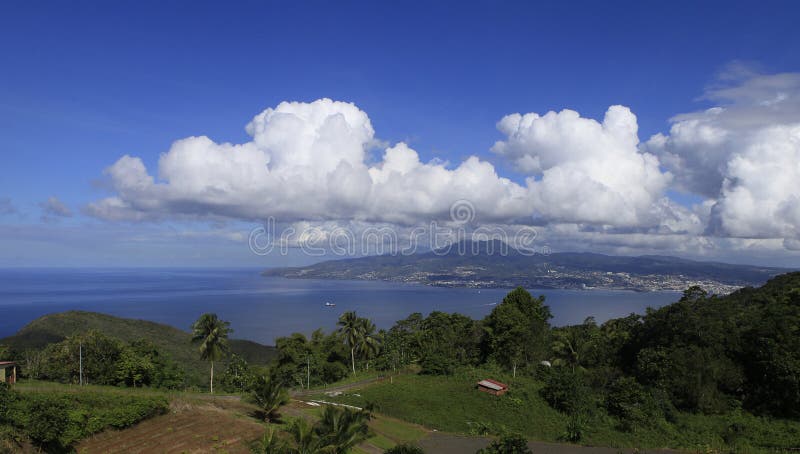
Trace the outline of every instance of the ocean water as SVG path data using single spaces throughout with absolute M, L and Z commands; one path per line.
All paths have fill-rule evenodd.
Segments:
M 231 322 L 235 337 L 271 344 L 275 338 L 297 332 L 308 334 L 319 327 L 329 331 L 335 329 L 337 319 L 342 312 L 352 310 L 373 320 L 379 328 L 386 328 L 413 312 L 428 313 L 435 310 L 460 313 L 476 318 L 484 317 L 507 294 L 508 289 L 481 289 L 445 288 L 367 281 L 300 280 L 261 276 L 257 269 L 0 269 L 0 337 L 11 335 L 27 323 L 44 314 L 72 310 L 96 311 L 118 316 L 143 319 L 164 323 L 186 330 L 199 315 L 205 312 L 215 312 L 222 318 Z M 544 295 L 554 315 L 553 325 L 578 324 L 590 315 L 599 322 L 633 313 L 643 313 L 647 307 L 657 307 L 677 300 L 679 295 L 674 292 L 641 293 L 624 291 L 589 290 L 533 290 L 534 295 Z M 336 303 L 336 307 L 325 307 L 326 302 Z

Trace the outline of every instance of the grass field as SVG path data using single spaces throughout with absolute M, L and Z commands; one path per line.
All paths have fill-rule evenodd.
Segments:
M 361 406 L 371 403 L 376 404 L 376 410 L 384 414 L 441 431 L 475 435 L 494 434 L 508 432 L 521 434 L 534 440 L 553 442 L 561 441 L 568 421 L 567 416 L 552 409 L 539 395 L 540 383 L 530 378 L 495 377 L 512 385 L 507 395 L 498 397 L 479 392 L 474 387 L 475 382 L 485 376 L 478 371 L 454 377 L 441 377 L 414 375 L 400 376 L 334 397 L 320 396 L 329 400 Z M 732 447 L 747 452 L 764 452 L 776 449 L 796 448 L 800 443 L 800 422 L 756 417 L 745 413 L 722 416 L 679 414 L 674 423 L 662 422 L 630 432 L 620 430 L 618 420 L 598 411 L 584 422 L 582 444 L 595 446 L 650 448 L 681 448 L 699 452 L 709 449 L 728 449 Z

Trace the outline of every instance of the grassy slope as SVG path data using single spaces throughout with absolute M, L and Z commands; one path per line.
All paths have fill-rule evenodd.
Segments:
M 336 398 L 325 398 L 361 406 L 370 401 L 377 405 L 377 410 L 391 416 L 443 431 L 469 434 L 480 425 L 486 425 L 493 431 L 508 431 L 522 434 L 535 440 L 556 442 L 564 434 L 568 418 L 549 407 L 538 394 L 541 384 L 529 378 L 514 379 L 494 376 L 511 384 L 511 391 L 500 398 L 476 391 L 473 385 L 481 374 L 475 373 L 456 377 L 410 376 L 395 377 L 392 383 L 384 381 Z M 674 424 L 663 423 L 631 433 L 619 430 L 616 420 L 604 414 L 596 414 L 586 424 L 582 443 L 597 446 L 654 448 L 665 447 L 696 449 L 724 446 L 722 436 L 731 424 L 736 423 L 743 428 L 735 444 L 748 450 L 758 451 L 770 447 L 793 447 L 800 438 L 800 422 L 759 418 L 747 414 L 719 416 L 707 416 L 682 414 Z
M 0 340 L 0 344 L 9 346 L 16 350 L 39 349 L 50 343 L 58 342 L 71 335 L 93 329 L 128 342 L 143 338 L 150 340 L 186 369 L 190 383 L 205 383 L 208 366 L 205 362 L 199 360 L 196 347 L 191 344 L 189 333 L 167 325 L 141 320 L 121 318 L 99 313 L 79 311 L 70 311 L 61 313 L 49 314 L 32 321 L 13 336 Z M 255 364 L 267 364 L 276 354 L 274 347 L 266 346 L 248 340 L 230 340 L 231 351 L 242 356 L 249 362 Z

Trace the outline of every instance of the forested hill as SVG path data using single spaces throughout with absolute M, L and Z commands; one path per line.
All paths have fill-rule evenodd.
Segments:
M 445 286 L 490 287 L 509 288 L 520 286 L 531 288 L 588 288 L 625 289 L 641 291 L 668 290 L 681 291 L 692 285 L 698 285 L 713 293 L 728 293 L 740 287 L 762 285 L 771 277 L 789 271 L 785 269 L 714 262 L 702 262 L 667 256 L 613 256 L 590 253 L 561 253 L 525 255 L 499 241 L 487 242 L 462 242 L 445 249 L 411 255 L 384 255 L 328 261 L 305 267 L 269 269 L 263 275 L 294 278 L 378 280 Z
M 728 411 L 738 402 L 754 413 L 800 418 L 800 271 L 775 277 L 760 288 L 745 288 L 724 297 L 708 296 L 695 288 L 687 290 L 679 302 L 648 312 L 638 324 L 636 316 L 611 321 L 604 326 L 607 331 L 633 322 L 633 328 L 626 344 L 615 353 L 623 370 L 633 374 L 642 383 L 665 390 L 678 408 L 714 413 Z
M 9 346 L 13 351 L 20 352 L 27 350 L 39 350 L 50 344 L 57 343 L 71 336 L 93 330 L 128 343 L 144 339 L 151 342 L 184 368 L 191 382 L 205 383 L 208 366 L 206 362 L 199 359 L 197 346 L 190 343 L 190 334 L 174 327 L 149 321 L 123 318 L 99 313 L 80 311 L 68 311 L 68 312 L 49 314 L 36 319 L 21 329 L 14 335 L 0 340 L 0 345 Z M 276 354 L 275 348 L 246 340 L 230 339 L 230 350 L 252 364 L 267 364 Z

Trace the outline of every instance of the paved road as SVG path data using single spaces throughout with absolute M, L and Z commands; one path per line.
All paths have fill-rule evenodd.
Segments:
M 433 433 L 418 442 L 419 446 L 430 454 L 462 454 L 473 453 L 489 444 L 491 439 L 479 437 L 471 437 L 437 433 Z M 673 454 L 677 451 L 663 449 L 641 450 L 600 447 L 590 447 L 575 445 L 538 442 L 529 442 L 528 445 L 535 454 L 610 454 L 627 453 Z

